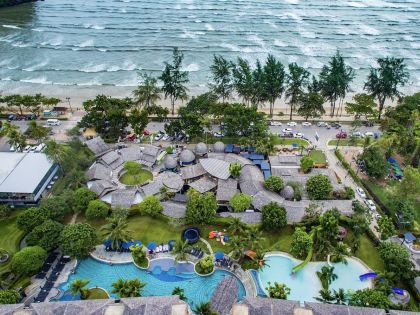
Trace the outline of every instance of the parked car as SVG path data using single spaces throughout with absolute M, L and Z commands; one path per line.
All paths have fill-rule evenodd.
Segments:
M 308 127 L 312 125 L 310 122 L 302 122 L 302 126 Z
M 284 133 L 291 133 L 292 131 L 292 129 L 290 128 L 286 128 L 281 131 Z
M 363 124 L 364 126 L 368 127 L 372 127 L 374 125 L 373 121 L 366 120 L 368 121 L 364 121 Z
M 170 136 L 169 135 L 165 133 L 166 134 L 163 134 L 162 140 L 165 141 L 171 141 L 169 140 Z
M 333 127 L 337 129 L 341 128 L 341 124 L 337 122 L 333 122 L 332 124 L 331 122 L 331 127 Z
M 319 127 L 325 127 L 327 124 L 324 122 L 318 122 L 317 125 Z
M 15 120 L 16 120 L 17 117 L 15 116 L 17 115 L 11 114 L 8 116 L 8 120 L 9 122 Z
M 364 136 L 367 137 L 374 137 L 374 133 L 369 131 L 370 132 L 365 132 Z
M 303 136 L 303 133 L 298 133 L 300 132 L 294 134 L 295 139 L 296 138 L 303 138 L 304 134 Z
M 327 129 L 331 129 L 331 127 L 327 122 L 325 126 Z
M 270 120 L 270 125 L 273 126 L 280 126 L 283 124 L 281 122 L 272 120 L 271 122 Z
M 288 121 L 287 126 L 293 127 L 297 125 L 297 123 L 292 121 L 293 122 L 289 122 Z
M 164 138 L 164 133 L 161 131 L 160 131 L 155 135 L 154 140 L 154 141 L 158 141 L 162 140 L 163 136 Z
M 220 132 L 214 132 L 213 135 L 214 137 L 219 138 L 220 138 L 224 137 L 224 134 Z
M 376 211 L 376 206 L 372 200 L 368 199 L 366 199 L 365 202 L 366 205 L 370 211 Z
M 365 198 L 367 198 L 366 194 L 362 188 L 358 187 L 357 186 L 356 191 L 360 197 Z
M 31 147 L 30 145 L 27 145 L 23 150 L 24 153 L 26 153 L 30 151 Z
M 347 137 L 347 133 L 344 131 L 340 131 L 340 132 L 336 134 L 336 138 L 339 139 L 346 139 Z
M 363 134 L 360 132 L 353 132 L 351 135 L 351 137 L 362 138 L 363 138 Z
M 146 136 L 150 136 L 151 134 L 151 132 L 149 130 L 145 129 L 143 131 L 143 135 Z
M 175 138 L 175 141 L 180 141 L 184 140 L 185 136 L 183 133 L 179 133 Z

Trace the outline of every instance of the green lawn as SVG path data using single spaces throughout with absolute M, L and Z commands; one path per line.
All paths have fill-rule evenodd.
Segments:
M 275 140 L 275 144 L 278 145 L 288 145 L 297 144 L 300 146 L 301 146 L 305 147 L 309 145 L 309 142 L 305 140 L 301 139 L 293 138 L 283 138 L 276 136 Z
M 91 288 L 89 289 L 88 298 L 86 299 L 90 300 L 99 299 L 107 299 L 109 298 L 108 293 L 104 290 L 100 288 Z
M 364 140 L 362 139 L 358 139 L 352 143 L 351 143 L 349 139 L 340 139 L 339 144 L 337 145 L 342 146 L 363 146 L 364 142 Z M 328 143 L 328 145 L 332 146 L 336 146 L 338 142 L 338 140 L 334 139 L 335 140 L 330 140 Z
M 230 137 L 226 136 L 222 138 L 217 138 L 211 135 L 206 137 L 204 136 L 191 139 L 190 143 L 207 142 L 205 143 L 213 144 L 218 141 L 220 141 L 226 144 L 240 144 L 246 142 L 240 137 Z M 293 145 L 291 144 L 296 143 L 302 146 L 308 146 L 309 144 L 306 140 L 293 138 L 281 138 L 275 135 L 275 139 L 274 144 L 277 145 Z
M 139 170 L 138 174 L 134 175 L 126 173 L 124 174 L 119 178 L 120 182 L 126 185 L 136 185 L 144 183 L 149 180 L 153 180 L 153 175 L 150 171 L 142 169 L 140 170 Z
M 323 151 L 319 150 L 312 150 L 309 154 L 310 158 L 311 157 L 315 164 L 326 164 L 326 157 Z
M 371 269 L 375 271 L 380 272 L 384 271 L 384 264 L 382 260 L 379 255 L 378 249 L 377 249 L 369 238 L 365 235 L 363 235 L 360 239 L 360 246 L 355 255 L 357 257 L 366 263 Z
M 23 236 L 23 232 L 19 230 L 16 225 L 16 220 L 18 215 L 24 211 L 24 209 L 17 209 L 19 210 L 14 210 L 10 217 L 6 219 L 0 221 L 0 248 L 7 250 L 12 255 L 17 252 L 19 248 L 19 244 Z M 10 260 L 9 258 L 9 262 L 4 264 L 0 264 L 0 273 L 9 269 Z

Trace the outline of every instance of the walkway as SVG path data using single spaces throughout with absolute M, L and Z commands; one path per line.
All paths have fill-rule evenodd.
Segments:
M 209 242 L 203 238 L 200 238 L 200 239 L 207 247 L 209 251 L 210 255 L 214 255 L 212 254 L 214 253 L 212 248 Z

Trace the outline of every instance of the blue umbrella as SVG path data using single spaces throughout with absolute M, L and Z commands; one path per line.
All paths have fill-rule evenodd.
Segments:
M 147 246 L 147 247 L 149 250 L 153 250 L 156 249 L 157 245 L 155 242 L 149 242 Z
M 130 242 L 123 242 L 121 246 L 123 249 L 129 249 L 130 245 Z
M 223 259 L 224 255 L 224 253 L 219 251 L 215 253 L 215 256 L 216 260 L 220 260 Z
M 111 247 L 112 243 L 112 241 L 108 239 L 103 241 L 103 245 L 106 247 Z
M 170 248 L 170 249 L 174 248 L 174 246 L 176 242 L 175 240 L 170 240 L 169 239 L 168 244 Z
M 132 242 L 132 245 L 135 246 L 141 246 L 142 244 L 143 243 L 139 240 L 136 240 Z

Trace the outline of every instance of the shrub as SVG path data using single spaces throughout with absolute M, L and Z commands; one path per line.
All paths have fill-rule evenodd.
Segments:
M 40 209 L 47 213 L 48 217 L 49 218 L 53 220 L 59 221 L 63 221 L 66 214 L 71 212 L 71 206 L 70 206 L 66 203 L 66 199 L 60 196 L 51 196 L 53 197 L 46 198 L 41 201 L 40 205 Z
M 89 202 L 86 212 L 86 217 L 88 220 L 103 219 L 107 217 L 109 212 L 109 208 L 107 204 L 100 200 L 95 199 Z
M 74 211 L 80 213 L 85 211 L 86 210 L 88 206 L 90 201 L 95 200 L 97 196 L 94 192 L 90 190 L 86 187 L 81 187 L 74 192 Z
M 206 256 L 200 260 L 196 265 L 195 267 L 197 272 L 204 275 L 211 273 L 214 269 L 213 256 Z
M 328 199 L 332 193 L 333 189 L 332 185 L 328 176 L 322 174 L 319 174 L 312 176 L 307 180 L 306 187 L 308 194 L 310 199 L 317 200 L 321 200 Z
M 59 246 L 59 238 L 60 234 L 63 229 L 63 225 L 57 222 L 50 220 L 48 220 L 36 227 L 26 236 L 26 241 L 29 246 L 33 246 L 37 245 L 41 247 L 47 251 L 51 251 Z
M 146 253 L 143 249 L 143 246 L 135 246 L 130 248 L 131 250 L 131 254 L 135 263 L 140 267 L 145 268 L 149 267 L 148 266 L 148 261 Z
M 2 219 L 7 218 L 10 214 L 12 210 L 8 205 L 0 205 L 0 219 Z
M 277 282 L 274 282 L 274 286 L 273 284 L 272 286 L 270 282 L 268 282 L 268 287 L 266 287 L 266 291 L 268 291 L 269 295 L 270 298 L 281 299 L 287 299 L 287 298 L 290 293 L 290 288 L 288 288 L 285 284 L 281 284 Z
M 287 213 L 285 208 L 274 202 L 270 202 L 269 204 L 263 206 L 262 209 L 262 225 L 265 230 L 275 230 L 280 228 L 286 225 L 287 223 Z
M 35 227 L 40 225 L 48 219 L 48 214 L 43 210 L 39 208 L 29 208 L 19 215 L 17 219 L 16 224 L 18 228 L 26 233 L 27 233 L 34 229 Z
M 163 207 L 158 197 L 154 196 L 150 195 L 152 196 L 146 196 L 143 200 L 138 206 L 139 212 L 143 215 L 149 215 L 153 217 L 157 216 L 159 214 L 163 211 Z
M 355 197 L 355 193 L 353 189 L 350 187 L 346 186 L 343 190 L 335 191 L 334 191 L 333 195 L 335 199 L 344 200 L 350 200 L 354 198 Z
M 209 192 L 204 194 L 201 194 L 193 190 L 188 190 L 188 199 L 186 209 L 186 219 L 187 223 L 192 224 L 208 224 L 212 222 L 216 214 L 216 211 L 218 207 L 216 199 L 213 193 Z
M 0 290 L 0 304 L 15 304 L 19 302 L 21 297 L 19 293 L 15 290 L 11 289 L 7 290 Z
M 290 249 L 291 254 L 300 259 L 301 259 L 305 258 L 312 247 L 312 240 L 309 234 L 302 228 L 296 228 L 294 233 L 293 233 L 291 246 Z
M 269 176 L 265 181 L 264 186 L 270 191 L 275 192 L 279 192 L 283 189 L 284 185 L 282 178 L 278 176 Z
M 240 176 L 242 165 L 238 163 L 231 163 L 229 167 L 229 169 L 231 176 L 236 178 Z
M 31 276 L 35 275 L 42 266 L 47 256 L 47 252 L 42 248 L 38 246 L 33 246 L 31 247 L 26 247 L 21 250 L 14 255 L 11 262 L 11 267 L 12 271 L 22 276 Z
M 93 249 L 96 244 L 96 236 L 95 229 L 87 223 L 78 223 L 65 226 L 60 236 L 60 241 L 61 247 L 64 253 L 71 256 L 79 258 L 83 257 L 88 256 Z
M 305 156 L 301 158 L 300 162 L 300 166 L 301 170 L 305 173 L 308 173 L 310 171 L 314 164 L 314 162 L 312 158 L 308 156 Z
M 242 212 L 246 210 L 250 207 L 252 201 L 252 197 L 246 194 L 242 193 L 238 193 L 234 195 L 229 202 L 230 206 L 233 208 L 234 212 Z

